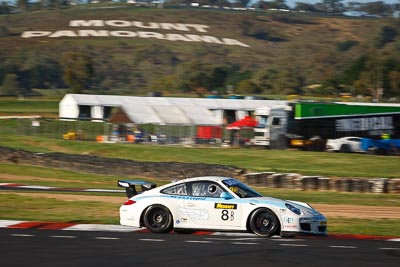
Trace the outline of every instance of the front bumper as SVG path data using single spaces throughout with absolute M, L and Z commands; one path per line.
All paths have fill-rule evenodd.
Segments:
M 302 234 L 321 235 L 327 235 L 327 221 L 325 217 L 321 215 L 317 216 L 311 217 L 305 217 L 299 218 L 299 229 Z

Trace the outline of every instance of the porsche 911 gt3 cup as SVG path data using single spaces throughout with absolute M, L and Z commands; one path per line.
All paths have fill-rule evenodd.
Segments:
M 120 221 L 121 225 L 137 227 L 145 227 L 150 231 L 156 233 L 167 233 L 173 230 L 179 233 L 185 233 L 197 230 L 230 231 L 243 231 L 252 232 L 257 235 L 267 237 L 275 235 L 292 236 L 307 234 L 314 235 L 327 235 L 327 220 L 323 215 L 306 203 L 279 199 L 270 197 L 265 197 L 234 178 L 211 176 L 189 178 L 158 187 L 152 183 L 141 181 L 122 180 L 118 181 L 118 185 L 125 188 L 129 199 L 120 207 Z M 138 193 L 137 187 L 141 188 L 143 192 Z

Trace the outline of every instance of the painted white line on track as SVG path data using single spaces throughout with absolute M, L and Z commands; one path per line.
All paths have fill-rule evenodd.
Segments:
M 11 234 L 11 236 L 22 237 L 33 237 L 36 235 L 26 234 Z
M 214 243 L 212 241 L 208 241 L 194 240 L 188 240 L 184 242 L 189 243 Z
M 259 245 L 259 243 L 251 242 L 231 242 L 232 244 L 239 245 Z
M 17 186 L 18 188 L 25 189 L 33 189 L 44 190 L 48 190 L 56 188 L 56 187 L 41 186 L 37 186 L 23 185 L 21 186 Z
M 271 239 L 272 241 L 287 242 L 301 242 L 305 240 L 303 239 Z
M 220 232 L 215 232 L 210 235 L 217 236 L 229 236 L 246 237 L 258 237 L 254 234 L 248 233 L 236 233 Z
M 140 230 L 142 230 L 141 228 L 124 226 L 118 225 L 112 225 L 92 224 L 78 224 L 73 226 L 67 227 L 61 230 L 82 231 L 101 231 L 120 232 L 132 232 Z
M 56 238 L 68 238 L 72 239 L 73 238 L 77 238 L 77 236 L 67 236 L 57 235 L 53 235 L 55 236 L 51 236 L 49 237 Z
M 328 246 L 332 248 L 336 248 L 351 249 L 355 249 L 358 247 L 354 246 L 345 246 L 331 245 L 332 246 Z
M 121 238 L 111 237 L 95 237 L 95 239 L 102 240 L 117 240 Z
M 85 189 L 81 191 L 88 192 L 101 192 L 116 193 L 125 193 L 125 190 L 121 190 L 105 189 Z
M 291 247 L 289 246 L 294 247 L 306 247 L 309 245 L 301 244 L 279 244 L 282 246 L 288 246 Z
M 400 250 L 400 248 L 396 248 L 386 247 L 382 247 L 378 249 L 385 250 Z
M 137 240 L 143 241 L 158 242 L 163 242 L 166 240 L 160 239 L 139 239 Z
M 261 239 L 257 237 L 255 238 L 220 238 L 213 237 L 209 238 L 205 238 L 205 239 L 210 240 L 227 241 L 237 241 L 254 240 L 259 240 Z
M 392 239 L 388 239 L 387 241 L 389 241 L 400 242 L 400 238 L 396 238 Z

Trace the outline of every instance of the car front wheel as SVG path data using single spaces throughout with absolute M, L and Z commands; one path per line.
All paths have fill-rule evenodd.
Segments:
M 153 205 L 149 207 L 148 207 L 144 215 L 144 223 L 147 229 L 152 232 L 155 233 L 167 233 L 171 231 L 173 227 L 173 220 L 172 215 L 169 210 L 165 206 L 161 205 Z
M 259 236 L 265 237 L 269 237 L 275 235 L 280 229 L 280 225 L 279 220 L 275 214 L 270 210 L 266 208 L 262 208 L 253 212 L 250 217 L 249 222 L 250 230 L 254 233 Z

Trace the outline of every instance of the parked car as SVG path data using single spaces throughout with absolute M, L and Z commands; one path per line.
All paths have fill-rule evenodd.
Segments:
M 120 221 L 121 225 L 137 227 L 145 227 L 150 231 L 156 233 L 167 233 L 173 230 L 178 233 L 188 233 L 197 230 L 242 231 L 252 232 L 259 236 L 267 237 L 275 235 L 288 236 L 305 235 L 327 235 L 327 220 L 323 215 L 306 203 L 295 201 L 284 200 L 264 196 L 234 178 L 214 176 L 206 176 L 185 179 L 159 187 L 154 184 L 141 181 L 123 180 L 118 181 L 118 185 L 126 188 L 128 199 L 120 208 Z M 141 187 L 143 193 L 138 194 L 135 186 Z
M 359 153 L 364 152 L 361 147 L 361 139 L 363 138 L 357 137 L 341 137 L 343 138 L 332 139 L 328 139 L 326 143 L 326 151 L 341 152 L 349 153 L 352 152 L 357 152 Z

